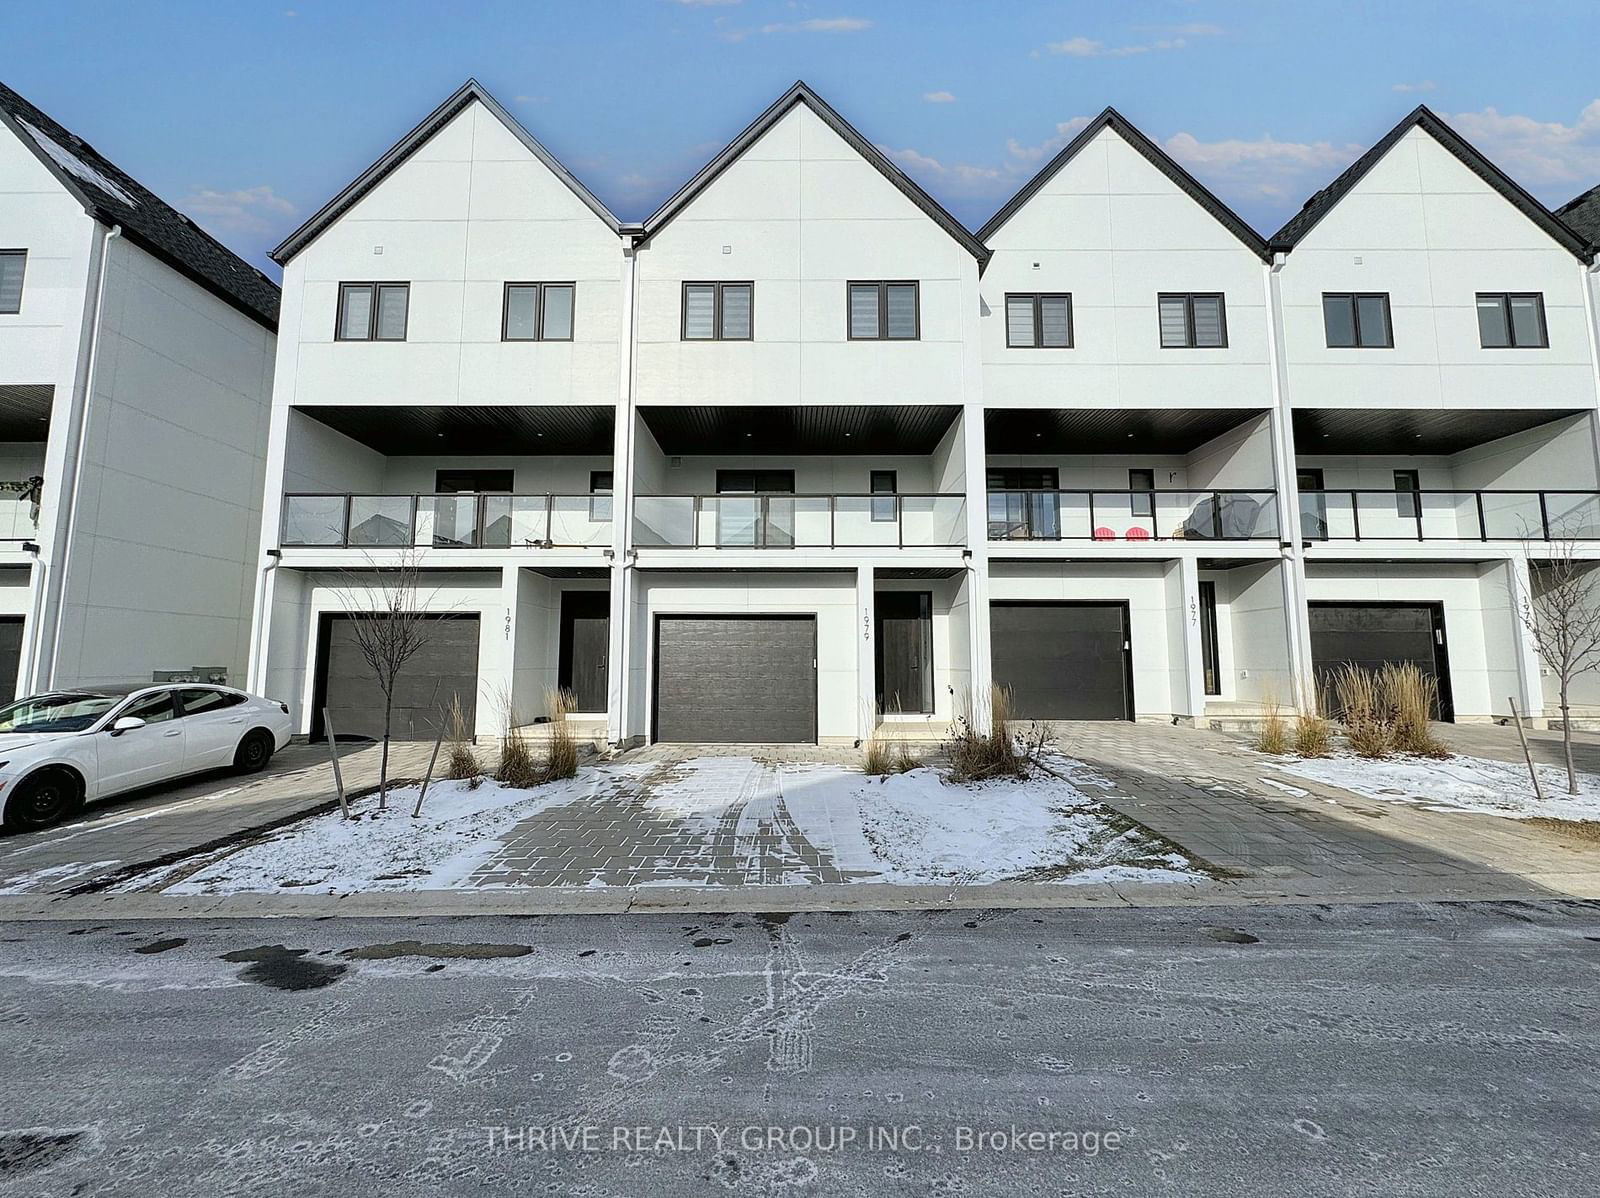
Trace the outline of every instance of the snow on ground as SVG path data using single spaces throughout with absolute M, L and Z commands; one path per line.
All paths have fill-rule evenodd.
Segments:
M 494 851 L 502 837 L 525 818 L 612 787 L 616 778 L 599 770 L 581 770 L 578 777 L 534 790 L 514 789 L 486 779 L 473 789 L 464 781 L 437 781 L 430 786 L 421 817 L 411 818 L 419 787 L 403 787 L 391 791 L 388 811 L 379 813 L 374 798 L 359 799 L 356 808 L 363 818 L 347 821 L 337 809 L 287 826 L 163 888 L 169 894 L 217 894 L 270 891 L 316 893 L 450 888 L 459 884 Z M 126 888 L 148 888 L 150 879 L 137 879 Z M 180 864 L 168 876 L 182 875 Z
M 616 845 L 617 855 L 642 854 L 645 868 L 631 876 L 631 885 L 805 884 L 825 880 L 953 885 L 1023 877 L 1052 882 L 1175 881 L 1198 877 L 1189 859 L 1083 793 L 1112 784 L 1082 764 L 1061 759 L 1029 781 L 1002 781 L 973 786 L 947 784 L 931 767 L 879 779 L 842 765 L 767 764 L 742 755 L 688 759 L 662 767 L 636 763 L 584 766 L 576 778 L 531 790 L 516 790 L 486 780 L 474 789 L 461 782 L 435 782 L 419 819 L 410 817 L 416 787 L 396 789 L 384 814 L 369 797 L 356 806 L 362 818 L 348 822 L 335 810 L 294 823 L 238 850 L 186 862 L 124 884 L 123 889 L 161 889 L 167 894 L 308 893 L 447 889 L 475 885 L 515 886 L 525 860 L 490 869 L 494 883 L 473 876 L 498 861 L 503 843 L 521 821 L 562 806 L 573 820 L 594 818 L 619 838 L 646 829 L 650 843 Z M 617 883 L 617 873 L 595 866 L 558 884 L 590 887 Z M 671 853 L 651 846 L 656 836 L 672 840 Z
M 1600 820 L 1600 777 L 1579 774 L 1580 796 L 1568 795 L 1565 769 L 1539 765 L 1540 779 L 1547 798 L 1542 802 L 1536 798 L 1525 764 L 1462 756 L 1438 760 L 1405 756 L 1378 761 L 1342 755 L 1323 759 L 1290 759 L 1274 762 L 1274 767 L 1288 774 L 1336 786 L 1375 800 L 1415 803 L 1432 810 L 1464 812 L 1518 818 L 1551 817 L 1572 820 Z

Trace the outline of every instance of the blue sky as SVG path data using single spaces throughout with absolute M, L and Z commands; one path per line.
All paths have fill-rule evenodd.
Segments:
M 257 264 L 274 271 L 263 254 L 467 78 L 475 75 L 624 219 L 641 219 L 796 78 L 804 78 L 972 228 L 989 216 L 1087 118 L 1112 103 L 1265 233 L 1271 231 L 1418 102 L 1425 102 L 1550 205 L 1600 182 L 1600 5 L 1594 1 L 1346 0 L 1338 4 L 1260 0 L 1155 0 L 962 3 L 951 0 L 484 0 L 474 4 L 416 0 L 176 0 L 130 3 L 3 0 L 0 77 Z

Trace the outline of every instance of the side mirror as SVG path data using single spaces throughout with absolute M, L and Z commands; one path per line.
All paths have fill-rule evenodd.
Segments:
M 110 731 L 114 737 L 128 731 L 146 726 L 146 721 L 140 717 L 124 716 L 115 721 Z

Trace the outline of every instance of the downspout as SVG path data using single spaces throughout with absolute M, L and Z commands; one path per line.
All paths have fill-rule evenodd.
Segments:
M 1310 656 L 1302 539 L 1293 441 L 1292 412 L 1288 392 L 1286 361 L 1282 324 L 1281 273 L 1288 256 L 1280 251 L 1266 267 L 1263 277 L 1269 327 L 1268 349 L 1272 386 L 1275 429 L 1271 441 L 1278 496 L 1280 535 L 1280 557 L 1283 580 L 1290 675 L 1297 709 L 1311 712 L 1315 706 L 1315 689 L 1309 679 Z
M 60 584 L 56 593 L 55 611 L 50 634 L 48 677 L 41 679 L 35 676 L 32 689 L 37 690 L 55 686 L 59 659 L 60 633 L 70 574 L 79 509 L 79 481 L 82 477 L 100 348 L 100 332 L 103 315 L 111 242 L 121 237 L 123 227 L 119 224 L 112 227 L 102 238 L 95 282 L 96 295 L 92 321 L 87 332 L 89 343 L 81 402 L 76 413 L 75 428 L 76 444 L 70 477 L 62 480 L 63 493 L 68 499 L 68 510 L 65 536 L 62 545 L 60 567 Z
M 268 549 L 266 553 L 266 560 L 260 569 L 253 613 L 252 642 L 247 673 L 247 688 L 257 694 L 265 694 L 266 678 L 265 645 L 268 602 L 269 576 L 281 561 L 278 549 Z

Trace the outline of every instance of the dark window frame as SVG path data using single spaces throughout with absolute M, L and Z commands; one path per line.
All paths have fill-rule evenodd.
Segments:
M 1128 468 L 1128 488 L 1130 495 L 1130 514 L 1137 518 L 1153 518 L 1155 514 L 1155 494 L 1156 488 L 1154 468 Z M 1147 475 L 1150 483 L 1147 487 L 1136 484 L 1135 475 Z
M 493 468 L 446 468 L 435 470 L 435 486 L 433 494 L 437 496 L 491 494 L 512 494 L 515 489 L 515 469 Z M 451 476 L 474 477 L 473 486 L 466 488 L 446 484 Z M 496 485 L 485 485 L 484 476 L 494 475 Z M 503 480 L 503 487 L 498 485 Z
M 1420 472 L 1415 469 L 1392 469 L 1394 490 L 1396 494 L 1396 516 L 1407 519 L 1418 519 L 1420 512 Z
M 715 474 L 716 495 L 752 496 L 765 495 L 795 495 L 795 473 L 794 469 L 750 468 L 718 468 Z M 749 476 L 751 480 L 751 490 L 728 490 L 738 476 Z M 784 489 L 772 489 L 773 480 L 779 480 Z M 763 480 L 768 484 L 764 487 Z
M 1325 342 L 1327 348 L 1390 349 L 1394 348 L 1392 313 L 1389 292 L 1323 292 L 1322 296 L 1324 320 Z M 1351 326 L 1355 340 L 1349 344 L 1335 344 L 1331 338 L 1331 331 L 1327 322 L 1327 306 L 1330 300 L 1348 303 Z M 1383 339 L 1379 341 L 1367 341 L 1360 318 L 1360 300 L 1381 299 L 1383 311 Z
M 409 328 L 409 281 L 389 280 L 370 280 L 366 281 L 341 281 L 338 286 L 334 341 L 402 343 L 408 340 Z M 399 288 L 404 291 L 406 299 L 401 336 L 378 336 L 379 302 L 379 293 L 382 288 Z M 344 298 L 347 291 L 359 288 L 371 290 L 371 302 L 369 306 L 366 336 L 345 336 L 343 326 Z
M 590 498 L 588 502 L 590 522 L 610 522 L 613 518 L 614 470 L 590 470 L 589 475 L 589 488 Z M 604 489 L 600 488 L 599 481 L 603 476 L 605 480 Z
M 871 522 L 893 522 L 898 516 L 898 485 L 897 470 L 889 469 L 869 470 L 869 494 L 873 497 L 869 502 Z M 887 480 L 888 491 L 879 491 L 879 482 Z M 888 502 L 881 504 L 879 496 L 888 497 Z
M 921 341 L 920 300 L 920 281 L 909 279 L 888 280 L 849 280 L 846 284 L 846 301 L 845 310 L 847 341 Z M 888 296 L 890 287 L 911 287 L 913 294 L 914 330 L 912 336 L 890 336 L 888 329 Z M 851 296 L 854 289 L 871 287 L 877 289 L 877 332 L 870 336 L 857 336 L 854 332 L 851 316 Z
M 753 280 L 684 280 L 681 289 L 680 318 L 680 340 L 699 343 L 725 341 L 741 342 L 754 340 L 754 328 L 755 288 Z M 687 298 L 690 287 L 709 287 L 714 289 L 713 304 L 712 335 L 708 337 L 689 337 L 687 329 Z M 737 337 L 724 335 L 724 290 L 730 287 L 747 288 L 750 294 L 749 311 L 749 322 L 747 336 Z
M 502 341 L 516 343 L 541 342 L 570 342 L 574 340 L 576 317 L 576 285 L 574 281 L 554 281 L 542 282 L 522 280 L 512 280 L 504 283 L 502 309 Z M 566 288 L 572 292 L 572 301 L 568 333 L 565 337 L 544 336 L 545 302 L 546 290 L 551 288 Z M 509 300 L 513 289 L 528 289 L 535 289 L 533 328 L 535 334 L 531 337 L 511 336 L 509 328 Z
M 1004 293 L 1004 317 L 1007 348 L 1052 349 L 1075 349 L 1075 328 L 1073 312 L 1072 296 L 1071 292 L 1036 292 L 1032 293 Z M 1044 300 L 1064 300 L 1066 319 L 1066 342 L 1060 345 L 1046 345 L 1043 340 L 1043 321 L 1042 316 Z M 1018 345 L 1012 341 L 1009 313 L 1012 300 L 1026 300 L 1031 304 L 1034 341 L 1032 345 Z
M 1477 321 L 1479 309 L 1485 300 L 1497 301 L 1503 318 L 1506 332 L 1506 341 L 1504 345 L 1488 345 L 1483 343 L 1481 324 L 1479 324 L 1480 348 L 1492 350 L 1505 349 L 1549 348 L 1549 335 L 1544 302 L 1542 292 L 1475 292 L 1474 316 Z M 1517 340 L 1511 306 L 1514 300 L 1530 300 L 1535 302 L 1539 327 L 1539 340 L 1534 343 L 1522 343 Z
M 1201 579 L 1198 583 L 1198 597 L 1202 663 L 1203 693 L 1208 696 L 1221 696 L 1221 680 L 1216 591 L 1216 582 L 1210 579 Z
M 1229 349 L 1228 327 L 1225 292 L 1159 292 L 1157 297 L 1158 343 L 1162 349 Z M 1194 301 L 1214 299 L 1218 302 L 1219 343 L 1213 345 L 1198 345 L 1197 339 Z M 1169 345 L 1161 338 L 1161 305 L 1168 300 L 1180 300 L 1184 303 L 1185 326 L 1185 342 L 1181 345 Z
M 16 258 L 20 260 L 22 275 L 18 290 L 17 308 L 11 309 L 0 309 L 0 315 L 20 315 L 22 311 L 23 299 L 26 289 L 27 263 L 29 251 L 25 248 L 0 249 L 0 258 Z

